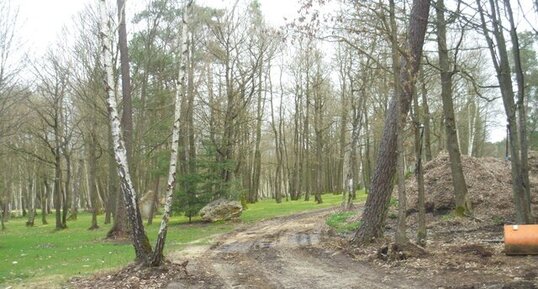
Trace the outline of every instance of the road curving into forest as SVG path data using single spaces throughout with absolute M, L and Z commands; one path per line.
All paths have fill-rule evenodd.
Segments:
M 168 284 L 168 289 L 191 288 L 306 288 L 310 289 L 325 288 L 369 288 L 373 289 L 404 288 L 431 288 L 423 282 L 386 272 L 367 263 L 357 261 L 340 252 L 328 249 L 322 245 L 325 233 L 324 224 L 326 217 L 336 209 L 326 209 L 321 211 L 310 212 L 258 222 L 238 229 L 230 233 L 219 236 L 212 245 L 192 245 L 181 251 L 172 254 L 172 261 L 179 262 L 189 261 L 187 267 L 188 277 L 175 280 Z

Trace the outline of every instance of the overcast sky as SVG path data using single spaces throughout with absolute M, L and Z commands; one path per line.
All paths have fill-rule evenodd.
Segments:
M 22 36 L 23 40 L 31 51 L 38 53 L 45 50 L 50 44 L 55 42 L 58 37 L 62 38 L 61 31 L 63 26 L 72 24 L 72 18 L 87 5 L 92 2 L 97 2 L 97 0 L 12 0 L 15 4 L 20 5 L 19 16 L 19 23 L 22 27 Z M 284 18 L 293 18 L 299 6 L 298 1 L 294 0 L 259 0 L 261 4 L 263 14 L 270 25 L 279 26 L 285 23 Z M 221 8 L 231 4 L 232 0 L 197 0 L 197 4 Z M 128 10 L 132 11 L 135 10 L 140 11 L 148 0 L 127 0 Z M 108 1 L 115 3 L 115 0 Z
M 61 33 L 62 27 L 71 25 L 74 16 L 92 1 L 97 2 L 97 0 L 13 0 L 14 4 L 19 5 L 19 23 L 22 32 L 21 37 L 27 51 L 35 56 L 45 52 L 48 47 L 63 37 Z M 267 22 L 274 26 L 279 26 L 285 24 L 284 18 L 291 19 L 295 18 L 299 7 L 298 0 L 259 0 L 261 4 L 262 10 Z M 490 127 L 490 141 L 501 141 L 505 134 L 505 126 L 500 118 L 500 123 Z M 221 8 L 227 6 L 236 1 L 230 0 L 197 0 L 197 4 Z M 127 0 L 129 14 L 133 15 L 133 11 L 140 11 L 149 0 Z M 114 6 L 116 1 L 109 0 Z M 530 0 L 523 0 L 524 3 Z

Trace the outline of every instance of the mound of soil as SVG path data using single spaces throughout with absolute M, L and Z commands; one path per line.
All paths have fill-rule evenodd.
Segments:
M 164 266 L 160 267 L 143 268 L 136 264 L 132 264 L 125 267 L 118 271 L 107 273 L 103 273 L 95 275 L 89 278 L 87 277 L 74 277 L 69 280 L 69 284 L 73 287 L 80 289 L 115 288 L 146 288 L 150 289 L 155 288 L 164 288 L 173 278 L 186 278 L 188 275 L 186 270 L 187 262 L 179 264 L 177 263 L 167 262 Z
M 510 161 L 490 157 L 484 158 L 478 158 L 466 156 L 462 156 L 462 165 L 470 199 L 475 217 L 484 220 L 493 220 L 497 222 L 513 222 L 515 210 L 513 203 Z M 443 215 L 454 209 L 455 204 L 449 158 L 447 153 L 441 153 L 433 160 L 425 164 L 424 171 L 426 206 L 427 211 L 436 215 Z M 408 207 L 410 212 L 417 212 L 417 182 L 413 176 L 406 184 L 406 189 L 408 196 Z M 529 156 L 531 187 L 538 188 L 538 153 L 532 152 Z M 532 199 L 537 199 L 535 192 Z

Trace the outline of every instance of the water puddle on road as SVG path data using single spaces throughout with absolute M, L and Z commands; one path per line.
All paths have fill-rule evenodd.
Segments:
M 320 243 L 320 235 L 319 233 L 309 232 L 301 232 L 297 233 L 289 234 L 287 240 L 287 244 L 292 247 L 299 247 L 316 245 Z M 284 238 L 280 239 L 284 241 Z

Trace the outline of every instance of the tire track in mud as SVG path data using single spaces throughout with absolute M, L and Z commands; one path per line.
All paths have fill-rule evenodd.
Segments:
M 188 278 L 177 280 L 169 284 L 167 288 L 173 289 L 184 288 L 258 288 L 262 289 L 299 288 L 319 289 L 324 288 L 370 288 L 377 289 L 400 288 L 430 288 L 420 281 L 404 279 L 404 277 L 388 273 L 364 263 L 356 261 L 339 252 L 328 250 L 322 247 L 324 219 L 336 209 L 326 209 L 318 211 L 305 213 L 263 221 L 221 236 L 217 239 L 217 243 L 211 247 L 207 246 L 205 248 L 195 247 L 176 253 L 181 259 L 188 258 L 189 262 L 187 269 L 190 274 Z

